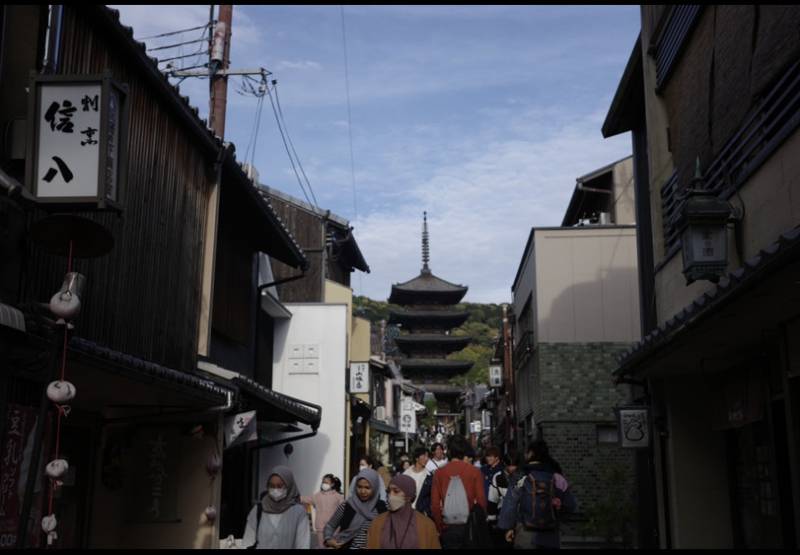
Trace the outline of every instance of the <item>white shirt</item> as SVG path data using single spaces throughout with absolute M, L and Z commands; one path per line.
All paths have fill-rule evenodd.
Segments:
M 413 465 L 406 470 L 403 474 L 410 477 L 415 480 L 416 486 L 416 495 L 417 497 L 412 504 L 412 508 L 416 509 L 416 502 L 419 495 L 425 479 L 429 474 L 428 468 L 423 468 L 421 472 L 415 472 Z
M 426 468 L 429 472 L 433 472 L 439 468 L 444 467 L 450 461 L 446 458 L 440 461 L 430 458 L 426 466 Z

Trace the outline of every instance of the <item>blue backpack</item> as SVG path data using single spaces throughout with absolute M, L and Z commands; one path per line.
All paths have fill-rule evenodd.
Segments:
M 433 473 L 429 473 L 425 479 L 418 495 L 415 506 L 416 510 L 424 514 L 430 518 L 432 516 L 431 505 L 432 479 Z
M 553 501 L 556 496 L 554 474 L 550 472 L 534 470 L 517 484 L 521 485 L 520 508 L 520 514 L 523 526 L 528 530 L 541 531 L 551 531 L 557 528 L 557 516 Z

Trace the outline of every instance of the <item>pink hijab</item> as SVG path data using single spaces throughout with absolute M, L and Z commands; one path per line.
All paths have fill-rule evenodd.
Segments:
M 419 549 L 419 539 L 417 531 L 417 523 L 416 512 L 411 505 L 416 495 L 416 482 L 410 476 L 398 475 L 391 480 L 389 486 L 395 485 L 402 490 L 406 497 L 406 504 L 400 509 L 394 512 L 390 511 L 383 527 L 380 544 L 381 549 Z

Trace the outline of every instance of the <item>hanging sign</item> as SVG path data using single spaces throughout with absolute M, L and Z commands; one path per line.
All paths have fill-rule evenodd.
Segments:
M 178 496 L 177 488 L 181 478 L 178 474 L 180 453 L 179 444 L 179 436 L 176 429 L 163 427 L 141 427 L 136 432 L 128 457 L 128 467 L 125 474 L 130 477 L 129 490 L 126 500 L 128 522 L 178 522 L 177 500 Z
M 369 393 L 369 363 L 353 363 L 350 367 L 350 393 Z
M 28 187 L 39 202 L 83 208 L 119 208 L 125 172 L 124 156 L 127 131 L 127 85 L 116 84 L 108 74 L 88 76 L 84 75 L 62 76 L 48 75 L 35 77 L 30 83 L 31 99 L 27 161 Z
M 647 407 L 635 406 L 630 407 L 620 407 L 616 409 L 617 415 L 620 442 L 620 446 L 624 448 L 645 448 L 649 446 L 650 442 L 649 416 Z
M 494 365 L 489 367 L 490 375 L 490 387 L 496 388 L 502 387 L 502 366 Z
M 258 439 L 257 427 L 256 410 L 238 414 L 225 418 L 224 429 L 225 449 L 234 445 L 256 440 Z
M 415 434 L 417 433 L 416 411 L 414 409 L 414 403 L 412 399 L 408 398 L 403 398 L 401 405 L 401 410 L 399 426 L 400 431 L 404 433 Z

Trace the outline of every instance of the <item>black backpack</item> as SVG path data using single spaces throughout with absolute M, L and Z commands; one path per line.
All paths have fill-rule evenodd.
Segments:
M 418 495 L 415 506 L 416 510 L 424 514 L 430 518 L 432 516 L 431 505 L 432 479 L 433 473 L 429 473 L 425 479 Z

